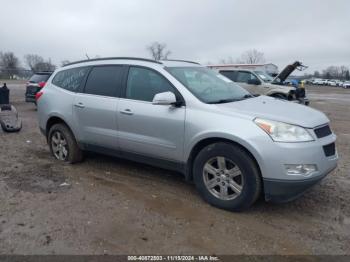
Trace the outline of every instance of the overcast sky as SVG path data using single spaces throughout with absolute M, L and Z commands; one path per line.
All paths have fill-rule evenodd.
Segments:
M 298 60 L 302 61 L 311 68 L 307 72 L 321 69 L 331 65 L 350 65 L 350 0 L 305 0 L 301 1 L 289 0 L 242 0 L 238 1 L 230 0 L 49 0 L 0 0 L 0 51 L 13 51 L 22 61 L 25 54 L 38 54 L 46 58 L 51 58 L 53 62 L 59 65 L 62 60 L 84 60 L 86 52 L 90 57 L 99 56 L 130 56 L 149 57 L 145 47 L 155 41 L 166 43 L 172 52 L 171 58 L 195 60 L 204 63 L 210 62 L 217 63 L 220 59 L 229 57 L 238 58 L 245 50 L 254 48 L 264 53 L 267 61 L 277 64 L 280 68 L 288 63 Z

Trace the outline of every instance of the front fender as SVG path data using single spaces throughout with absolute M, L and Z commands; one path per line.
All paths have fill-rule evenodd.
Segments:
M 200 133 L 193 138 L 186 148 L 185 155 L 186 162 L 188 162 L 190 158 L 192 150 L 194 149 L 196 145 L 197 145 L 203 141 L 208 139 L 227 140 L 234 143 L 239 145 L 246 149 L 255 159 L 260 167 L 263 163 L 261 156 L 254 145 L 254 144 L 247 140 L 241 138 L 232 134 L 231 134 L 224 132 L 212 130 L 213 131 L 209 131 Z

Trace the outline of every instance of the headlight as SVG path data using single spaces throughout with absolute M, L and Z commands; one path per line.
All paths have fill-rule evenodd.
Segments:
M 256 118 L 254 121 L 257 125 L 267 133 L 274 141 L 279 142 L 302 142 L 313 141 L 314 139 L 313 138 L 306 129 L 298 126 L 275 121 Z

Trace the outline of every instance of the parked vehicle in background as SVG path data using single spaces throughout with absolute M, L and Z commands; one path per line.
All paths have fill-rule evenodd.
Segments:
M 329 86 L 333 86 L 336 87 L 337 85 L 337 81 L 335 80 L 328 80 L 328 84 Z
M 343 81 L 339 80 L 335 80 L 336 86 L 341 87 L 343 83 Z
M 325 85 L 326 81 L 327 80 L 321 79 L 314 79 L 313 84 L 316 85 Z
M 347 81 L 343 83 L 342 85 L 343 89 L 344 87 L 345 89 L 350 88 L 350 81 Z
M 305 84 L 313 84 L 314 79 L 312 78 L 310 79 L 306 79 L 302 81 L 305 81 Z
M 36 103 L 35 96 L 45 85 L 47 81 L 52 74 L 54 72 L 50 71 L 46 71 L 44 72 L 38 72 L 33 75 L 26 84 L 25 101 L 28 102 Z
M 87 60 L 69 64 L 57 70 L 37 96 L 39 123 L 40 129 L 47 139 L 52 155 L 58 160 L 74 163 L 82 160 L 84 151 L 93 151 L 121 157 L 182 172 L 188 181 L 193 180 L 201 196 L 212 205 L 229 210 L 242 210 L 253 204 L 263 191 L 266 200 L 280 202 L 289 201 L 299 196 L 307 189 L 322 179 L 336 167 L 338 158 L 335 146 L 336 137 L 329 128 L 329 120 L 323 113 L 308 107 L 265 96 L 255 97 L 247 91 L 217 72 L 193 62 L 170 60 L 166 61 L 132 58 L 106 58 Z
M 293 64 L 288 66 L 283 70 L 274 78 L 262 71 L 259 71 L 241 68 L 232 67 L 225 65 L 209 65 L 208 67 L 218 72 L 233 81 L 236 82 L 251 93 L 255 95 L 265 95 L 270 96 L 281 99 L 292 101 L 297 101 L 300 103 L 307 105 L 309 104 L 309 100 L 306 96 L 304 88 L 300 88 L 286 85 L 285 82 L 287 78 L 297 67 L 302 66 L 300 62 L 296 62 Z

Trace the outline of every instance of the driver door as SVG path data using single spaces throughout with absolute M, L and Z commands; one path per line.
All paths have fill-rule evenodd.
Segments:
M 248 71 L 238 71 L 236 81 L 237 82 L 244 88 L 249 92 L 252 94 L 257 94 L 264 95 L 267 91 L 263 86 L 261 83 L 261 81 L 252 73 Z M 258 84 L 252 84 L 252 83 L 250 83 L 254 81 Z
M 130 66 L 126 83 L 126 87 L 123 95 L 119 102 L 118 109 L 118 118 L 119 144 L 122 151 L 139 154 L 166 160 L 177 161 L 182 161 L 184 137 L 185 111 L 185 106 L 178 107 L 166 105 L 155 105 L 151 103 L 156 94 L 169 91 L 178 94 L 176 89 L 159 73 L 149 68 L 134 66 Z

